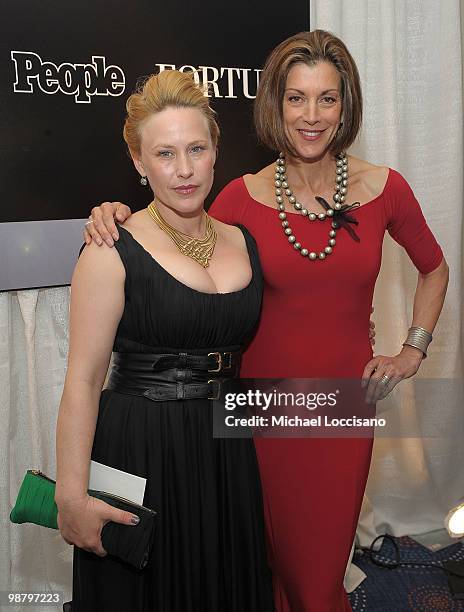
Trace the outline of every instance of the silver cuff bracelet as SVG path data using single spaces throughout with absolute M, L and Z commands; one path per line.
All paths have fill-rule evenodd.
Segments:
M 411 327 L 408 331 L 407 338 L 403 344 L 403 345 L 408 345 L 416 348 L 422 351 L 424 358 L 427 357 L 427 350 L 428 346 L 432 340 L 432 335 L 428 331 L 421 327 Z

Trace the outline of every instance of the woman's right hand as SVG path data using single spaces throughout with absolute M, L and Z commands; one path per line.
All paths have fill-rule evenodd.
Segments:
M 132 214 L 130 208 L 121 202 L 106 202 L 98 206 L 93 208 L 90 216 L 84 227 L 84 239 L 86 244 L 90 244 L 94 240 L 98 246 L 102 246 L 103 240 L 111 248 L 114 244 L 114 240 L 118 240 L 119 236 L 115 222 L 115 218 L 118 222 L 122 223 Z
M 107 552 L 103 548 L 101 540 L 101 531 L 105 524 L 111 521 L 127 525 L 135 525 L 139 522 L 139 518 L 131 513 L 114 507 L 101 500 L 86 494 L 82 497 L 59 503 L 57 501 L 58 513 L 57 520 L 59 530 L 64 540 L 69 544 L 73 544 L 83 549 L 102 557 L 106 556 Z

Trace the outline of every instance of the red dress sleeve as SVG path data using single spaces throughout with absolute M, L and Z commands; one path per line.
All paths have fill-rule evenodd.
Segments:
M 227 224 L 233 224 L 242 223 L 243 217 L 245 211 L 248 192 L 247 191 L 242 177 L 233 180 L 227 184 L 217 196 L 207 212 L 214 218 Z
M 394 170 L 390 169 L 391 175 L 390 179 L 391 185 L 386 194 L 388 221 L 387 228 L 389 233 L 395 241 L 405 248 L 412 261 L 420 273 L 425 274 L 429 273 L 436 269 L 443 259 L 443 253 L 441 248 L 427 224 L 419 204 L 411 188 L 403 176 Z

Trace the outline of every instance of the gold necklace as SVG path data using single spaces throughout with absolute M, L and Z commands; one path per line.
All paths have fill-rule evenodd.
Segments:
M 217 234 L 210 217 L 204 211 L 205 221 L 205 236 L 200 239 L 190 236 L 176 229 L 166 222 L 158 210 L 154 202 L 151 202 L 147 208 L 148 213 L 155 222 L 173 241 L 182 254 L 191 258 L 205 268 L 209 267 L 209 261 L 212 257 L 217 239 Z

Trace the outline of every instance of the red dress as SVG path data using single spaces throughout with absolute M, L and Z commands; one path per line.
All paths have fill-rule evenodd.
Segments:
M 217 197 L 209 212 L 216 218 L 230 224 L 241 223 L 247 227 L 257 242 L 265 281 L 262 313 L 257 335 L 243 356 L 242 377 L 360 378 L 366 364 L 373 355 L 368 333 L 374 287 L 381 263 L 382 245 L 385 229 L 404 248 L 419 271 L 425 274 L 435 269 L 442 260 L 442 251 L 428 227 L 412 191 L 402 176 L 390 168 L 385 188 L 379 196 L 351 213 L 360 223 L 353 227 L 361 240 L 356 243 L 344 228 L 338 229 L 334 253 L 322 261 L 312 262 L 300 255 L 286 240 L 276 210 L 259 203 L 250 196 L 241 177 L 230 182 Z M 370 463 L 372 438 L 255 438 L 255 442 L 263 488 L 269 555 L 274 577 L 275 602 L 279 612 L 345 612 L 351 609 L 343 584 L 344 573 L 355 533 Z M 304 246 L 318 251 L 327 245 L 330 220 L 310 222 L 298 213 L 289 214 L 288 219 L 297 238 Z

